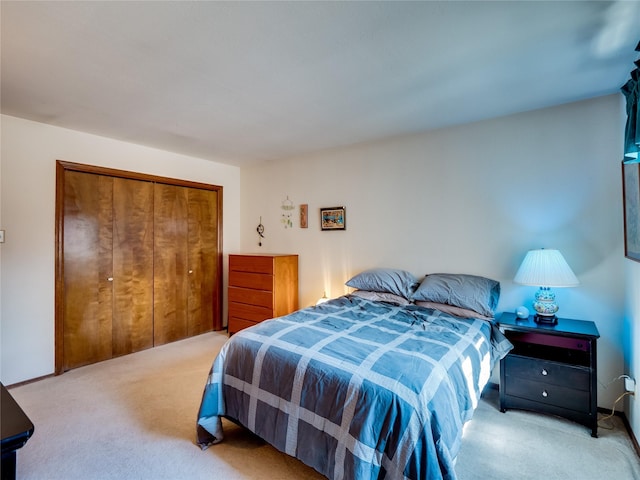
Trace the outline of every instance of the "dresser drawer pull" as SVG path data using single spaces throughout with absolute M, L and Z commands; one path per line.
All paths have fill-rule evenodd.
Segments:
M 542 396 L 546 398 L 547 396 L 548 398 L 548 392 L 545 390 L 542 391 Z
M 541 375 L 546 376 L 548 375 L 548 371 L 546 369 L 542 369 L 541 374 Z

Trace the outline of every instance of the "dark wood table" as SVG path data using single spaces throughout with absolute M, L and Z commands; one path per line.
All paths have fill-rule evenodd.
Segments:
M 16 452 L 19 448 L 23 447 L 34 432 L 34 425 L 10 394 L 3 384 L 0 383 L 1 390 L 0 407 L 1 412 L 0 417 L 1 441 L 1 480 L 15 480 L 16 470 Z
M 507 356 L 500 361 L 500 408 L 503 413 L 510 408 L 518 408 L 560 416 L 585 425 L 591 429 L 591 435 L 597 438 L 597 340 L 600 335 L 594 322 L 560 318 L 556 325 L 537 324 L 532 316 L 522 320 L 513 313 L 505 312 L 498 319 L 499 327 L 514 346 Z

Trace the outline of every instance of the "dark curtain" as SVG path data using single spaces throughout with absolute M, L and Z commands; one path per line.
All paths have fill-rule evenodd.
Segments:
M 638 99 L 640 95 L 639 76 L 640 78 L 640 60 L 635 60 L 635 64 L 637 68 L 631 72 L 631 77 L 625 85 L 620 89 L 626 98 L 627 121 L 625 130 L 624 149 L 624 154 L 625 160 L 639 159 L 640 145 L 640 111 L 638 107 Z M 635 50 L 640 52 L 640 43 L 639 43 Z

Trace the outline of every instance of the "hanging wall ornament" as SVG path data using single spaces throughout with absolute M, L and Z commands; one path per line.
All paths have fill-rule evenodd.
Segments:
M 263 227 L 261 216 L 260 218 L 260 222 L 257 227 L 256 230 L 259 236 L 259 241 L 258 245 L 261 246 L 262 246 L 262 240 L 264 237 L 264 225 Z
M 285 229 L 293 227 L 292 218 L 292 214 L 295 207 L 292 201 L 287 197 L 282 203 L 281 208 L 283 211 L 281 218 L 281 222 L 283 223 Z

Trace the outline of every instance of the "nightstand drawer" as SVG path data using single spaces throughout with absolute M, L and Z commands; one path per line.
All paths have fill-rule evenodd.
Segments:
M 538 345 L 558 347 L 563 349 L 589 352 L 589 342 L 581 338 L 564 337 L 549 335 L 548 333 L 530 332 L 510 332 L 509 337 L 512 342 L 517 342 L 532 345 Z
M 571 410 L 582 412 L 589 412 L 590 396 L 588 391 L 579 390 L 525 379 L 521 379 L 516 382 L 508 382 L 505 388 L 506 395 L 518 397 L 539 403 L 551 405 Z
M 532 381 L 542 382 L 549 385 L 555 385 L 589 392 L 590 386 L 590 370 L 587 368 L 516 355 L 509 354 L 504 360 L 503 365 L 506 377 L 515 377 Z

